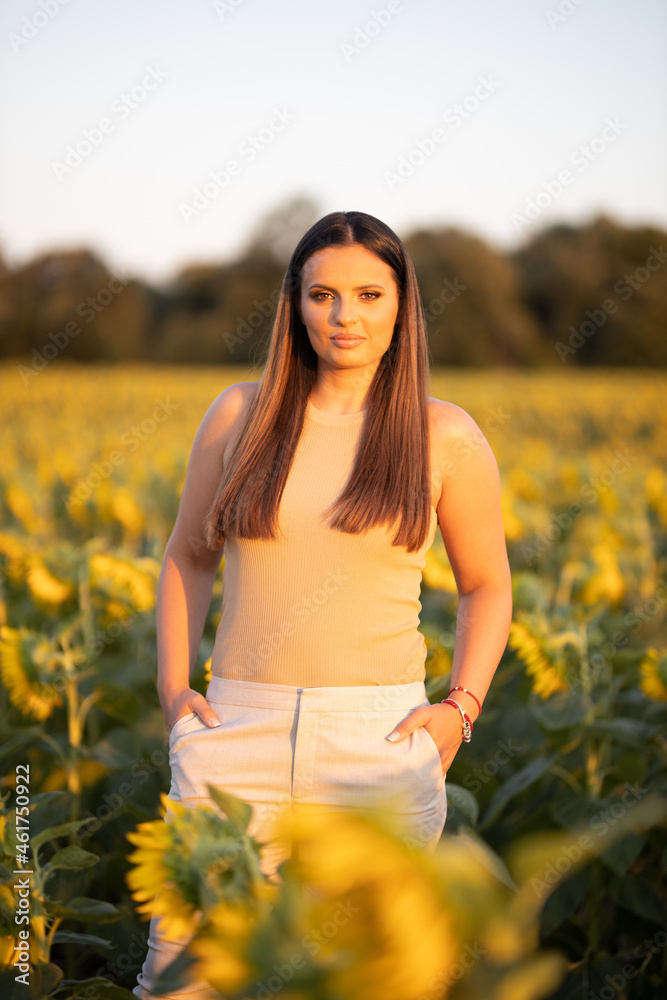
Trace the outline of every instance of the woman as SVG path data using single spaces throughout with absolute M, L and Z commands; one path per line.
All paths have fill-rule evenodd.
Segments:
M 277 813 L 307 802 L 348 808 L 378 800 L 394 802 L 408 843 L 433 851 L 446 822 L 446 772 L 479 713 L 507 640 L 511 615 L 510 575 L 500 509 L 498 466 L 488 443 L 471 417 L 456 405 L 428 396 L 428 352 L 422 306 L 412 262 L 399 238 L 380 220 L 361 212 L 334 212 L 321 219 L 301 238 L 287 267 L 262 379 L 230 385 L 211 405 L 195 437 L 177 519 L 165 553 L 158 591 L 158 690 L 170 736 L 171 797 L 191 806 L 209 801 L 205 783 L 218 784 L 254 806 L 249 833 L 264 842 L 263 871 L 274 880 L 291 847 L 271 837 Z M 424 690 L 426 646 L 419 625 L 421 573 L 439 524 L 459 590 L 459 608 L 450 700 L 431 705 Z M 212 679 L 205 698 L 188 686 L 224 545 L 222 613 L 211 661 Z M 146 961 L 134 993 L 147 999 L 152 980 L 183 945 L 165 941 L 153 917 Z M 209 997 L 207 984 L 192 982 L 188 998 Z

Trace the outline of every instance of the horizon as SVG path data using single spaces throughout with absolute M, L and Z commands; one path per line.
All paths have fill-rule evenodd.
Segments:
M 2 257 L 2 247 L 0 243 L 0 259 L 8 268 L 9 273 L 13 273 L 49 257 L 63 255 L 90 254 L 111 274 L 117 274 L 130 281 L 139 281 L 157 290 L 166 289 L 190 269 L 205 268 L 224 268 L 235 264 L 244 258 L 248 251 L 246 247 L 241 246 L 236 253 L 224 258 L 194 259 L 182 263 L 177 270 L 158 280 L 138 271 L 131 273 L 113 266 L 105 256 L 97 252 L 96 248 L 83 244 L 73 244 L 69 246 L 56 245 L 38 250 L 35 255 L 23 261 L 12 263 Z M 552 229 L 565 225 L 580 231 L 605 220 L 629 233 L 646 228 L 654 228 L 667 237 L 667 228 L 651 222 L 628 224 L 606 212 L 600 212 L 595 215 L 575 222 L 565 219 L 554 219 L 547 225 L 530 233 L 526 239 L 513 248 L 503 248 L 481 234 L 465 227 L 441 225 L 430 231 L 441 232 L 456 231 L 480 240 L 500 255 L 510 256 L 528 247 L 532 241 Z M 419 233 L 427 231 L 422 223 L 400 237 L 402 241 L 408 241 Z

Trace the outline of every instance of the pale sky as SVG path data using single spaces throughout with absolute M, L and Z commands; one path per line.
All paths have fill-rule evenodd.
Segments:
M 298 194 L 314 198 L 319 214 L 355 208 L 378 216 L 405 238 L 417 226 L 462 226 L 503 249 L 517 246 L 531 233 L 555 221 L 584 222 L 603 210 L 623 223 L 667 225 L 667 5 L 659 0 L 380 0 L 373 2 L 290 0 L 5 0 L 0 11 L 1 78 L 0 249 L 12 266 L 46 250 L 90 246 L 109 264 L 156 282 L 167 280 L 185 263 L 228 260 L 238 253 L 263 215 Z M 526 218 L 526 202 L 538 199 L 531 221 Z

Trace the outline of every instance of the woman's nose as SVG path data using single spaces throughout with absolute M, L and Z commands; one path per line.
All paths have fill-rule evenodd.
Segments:
M 338 304 L 334 311 L 334 317 L 337 324 L 346 327 L 353 325 L 357 319 L 356 312 L 352 303 L 346 300 L 341 300 Z

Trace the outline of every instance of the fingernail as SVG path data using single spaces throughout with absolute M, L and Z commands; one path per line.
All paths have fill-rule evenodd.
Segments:
M 387 735 L 387 740 L 393 742 L 399 739 L 400 739 L 401 735 L 400 731 L 396 730 L 395 729 L 388 737 Z
M 220 721 L 211 719 L 208 724 L 212 728 L 220 726 Z

